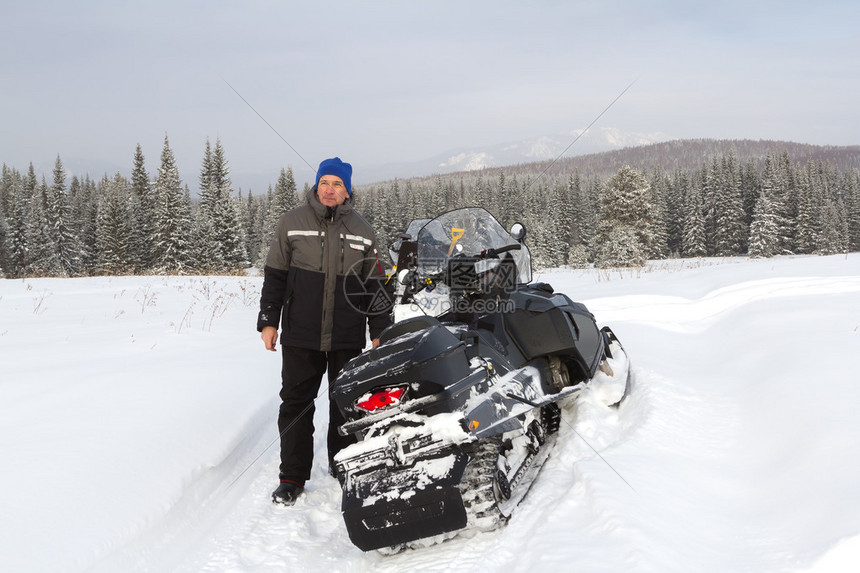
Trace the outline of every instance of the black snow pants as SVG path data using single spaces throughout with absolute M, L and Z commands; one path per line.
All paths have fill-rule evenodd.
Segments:
M 361 353 L 361 349 L 339 350 L 326 352 L 286 346 L 281 346 L 283 355 L 281 401 L 278 420 L 281 449 L 280 479 L 292 481 L 302 485 L 310 478 L 314 448 L 313 434 L 314 400 L 318 394 L 323 374 L 328 370 L 329 408 L 329 424 L 327 441 L 329 468 L 333 468 L 333 458 L 337 452 L 356 441 L 355 436 L 341 436 L 336 429 L 345 421 L 331 398 L 331 387 L 338 374 L 346 362 Z

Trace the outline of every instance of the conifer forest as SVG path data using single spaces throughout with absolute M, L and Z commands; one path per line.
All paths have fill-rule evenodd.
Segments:
M 751 152 L 745 142 L 727 142 L 691 157 L 683 142 L 671 142 L 676 154 L 656 161 L 641 149 L 599 154 L 587 161 L 576 158 L 357 186 L 353 189 L 356 209 L 375 227 L 385 263 L 387 248 L 414 218 L 430 218 L 444 211 L 465 206 L 484 206 L 507 228 L 516 221 L 524 222 L 535 268 L 563 266 L 640 266 L 654 259 L 739 256 L 764 257 L 787 254 L 834 254 L 860 250 L 860 151 L 850 147 L 847 160 L 802 152 L 791 146 Z M 68 177 L 59 156 L 49 177 L 3 164 L 0 182 L 0 275 L 7 278 L 141 274 L 228 274 L 262 266 L 279 216 L 304 201 L 308 188 L 298 190 L 291 168 L 281 169 L 276 181 L 263 193 L 233 189 L 226 152 L 220 141 L 205 143 L 196 195 L 181 179 L 167 136 L 156 168 L 148 167 L 139 145 L 131 155 L 131 178 L 118 173 L 95 180 L 86 175 Z

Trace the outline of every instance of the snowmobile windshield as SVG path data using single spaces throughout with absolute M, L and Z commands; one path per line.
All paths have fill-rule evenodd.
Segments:
M 418 274 L 423 277 L 437 275 L 446 269 L 451 258 L 459 256 L 474 257 L 480 256 L 483 251 L 500 248 L 518 243 L 489 212 L 482 208 L 465 208 L 447 212 L 424 224 L 418 233 L 417 242 Z M 503 252 L 498 256 L 512 258 L 516 265 L 519 285 L 531 282 L 530 253 L 523 243 L 520 249 Z M 493 259 L 487 259 L 486 266 L 495 264 Z

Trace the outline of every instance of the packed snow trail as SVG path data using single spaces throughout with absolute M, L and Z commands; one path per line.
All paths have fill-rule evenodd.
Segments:
M 499 538 L 505 530 L 485 534 L 479 533 L 469 538 L 450 540 L 440 545 L 388 555 L 375 552 L 364 553 L 350 544 L 340 513 L 341 489 L 336 481 L 324 473 L 324 468 L 317 463 L 303 496 L 296 505 L 288 508 L 271 504 L 271 497 L 278 461 L 276 453 L 268 457 L 265 468 L 250 486 L 246 494 L 236 505 L 256 507 L 239 528 L 228 524 L 210 543 L 213 553 L 183 566 L 182 571 L 283 571 L 309 567 L 315 570 L 353 571 L 449 570 L 454 562 L 458 570 L 479 567 L 503 567 L 513 556 L 499 553 Z M 633 430 L 620 422 L 622 412 L 599 405 L 597 399 L 586 399 L 592 407 L 580 407 L 580 417 L 587 419 L 587 423 L 579 425 L 578 431 L 594 448 L 603 449 Z M 562 477 L 558 480 L 567 490 L 573 475 L 570 465 L 561 465 L 568 456 L 580 458 L 596 457 L 589 447 L 574 434 L 574 407 L 565 412 L 558 439 L 565 442 L 565 447 L 556 449 L 543 471 L 547 473 L 554 465 Z M 546 486 L 540 476 L 532 488 L 532 493 Z M 493 555 L 475 553 L 475 548 L 481 546 Z M 528 506 L 531 493 L 515 514 Z M 627 488 L 617 476 L 612 476 L 620 487 Z M 324 452 L 318 448 L 317 458 L 325 459 Z M 324 420 L 317 416 L 317 425 Z M 572 442 L 579 439 L 579 446 Z
M 815 303 L 825 300 L 827 309 L 842 296 L 847 309 L 860 293 L 860 277 L 784 278 L 754 280 L 717 289 L 696 300 L 632 295 L 585 300 L 587 305 L 614 327 L 633 359 L 635 379 L 631 394 L 619 410 L 608 409 L 586 393 L 574 408 L 566 408 L 556 449 L 506 528 L 390 556 L 360 552 L 349 544 L 339 513 L 340 489 L 318 466 L 306 497 L 293 508 L 272 507 L 269 498 L 277 463 L 273 458 L 254 486 L 247 502 L 267 508 L 202 563 L 195 563 L 187 570 L 228 571 L 280 571 L 306 567 L 340 571 L 532 570 L 536 559 L 543 565 L 592 571 L 738 570 L 752 567 L 763 570 L 790 569 L 810 560 L 840 534 L 818 515 L 814 532 L 807 531 L 810 515 L 793 515 L 792 507 L 829 505 L 830 512 L 839 512 L 844 500 L 828 496 L 823 482 L 834 479 L 851 488 L 838 462 L 813 493 L 798 487 L 802 478 L 792 478 L 793 459 L 822 458 L 816 445 L 828 445 L 829 438 L 802 437 L 830 407 L 825 399 L 809 412 L 810 426 L 792 424 L 806 403 L 804 377 L 820 371 L 815 360 L 805 363 L 806 372 L 799 372 L 796 364 L 783 359 L 785 344 L 771 345 L 761 341 L 780 340 L 795 329 L 799 358 L 810 344 L 823 359 L 834 343 L 831 328 L 815 323 Z M 797 453 L 778 450 L 783 438 L 770 439 L 771 433 L 791 432 L 809 447 Z M 797 542 L 809 534 L 817 537 L 818 549 L 796 550 Z M 791 396 L 786 387 L 800 383 L 801 395 Z M 835 423 L 832 438 L 842 434 Z M 771 407 L 782 400 L 784 408 Z

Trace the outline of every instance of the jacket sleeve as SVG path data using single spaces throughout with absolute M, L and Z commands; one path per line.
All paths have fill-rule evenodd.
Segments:
M 279 327 L 281 311 L 283 306 L 286 292 L 288 271 L 265 266 L 264 271 L 264 279 L 260 303 L 260 310 L 257 321 L 257 331 L 261 332 L 265 326 Z
M 378 256 L 377 247 L 375 237 L 369 251 L 370 256 L 365 261 L 365 268 L 363 272 L 363 276 L 372 278 L 368 282 L 371 289 L 375 291 L 372 297 L 372 308 L 368 309 L 368 325 L 371 340 L 378 338 L 382 331 L 393 323 L 391 318 L 392 304 L 392 297 L 385 287 L 385 274 Z
M 260 303 L 260 309 L 257 322 L 257 330 L 260 331 L 267 326 L 279 327 L 281 312 L 285 299 L 287 287 L 288 270 L 290 265 L 291 253 L 287 232 L 287 221 L 286 216 L 282 216 L 269 250 L 264 269 L 264 279 Z

